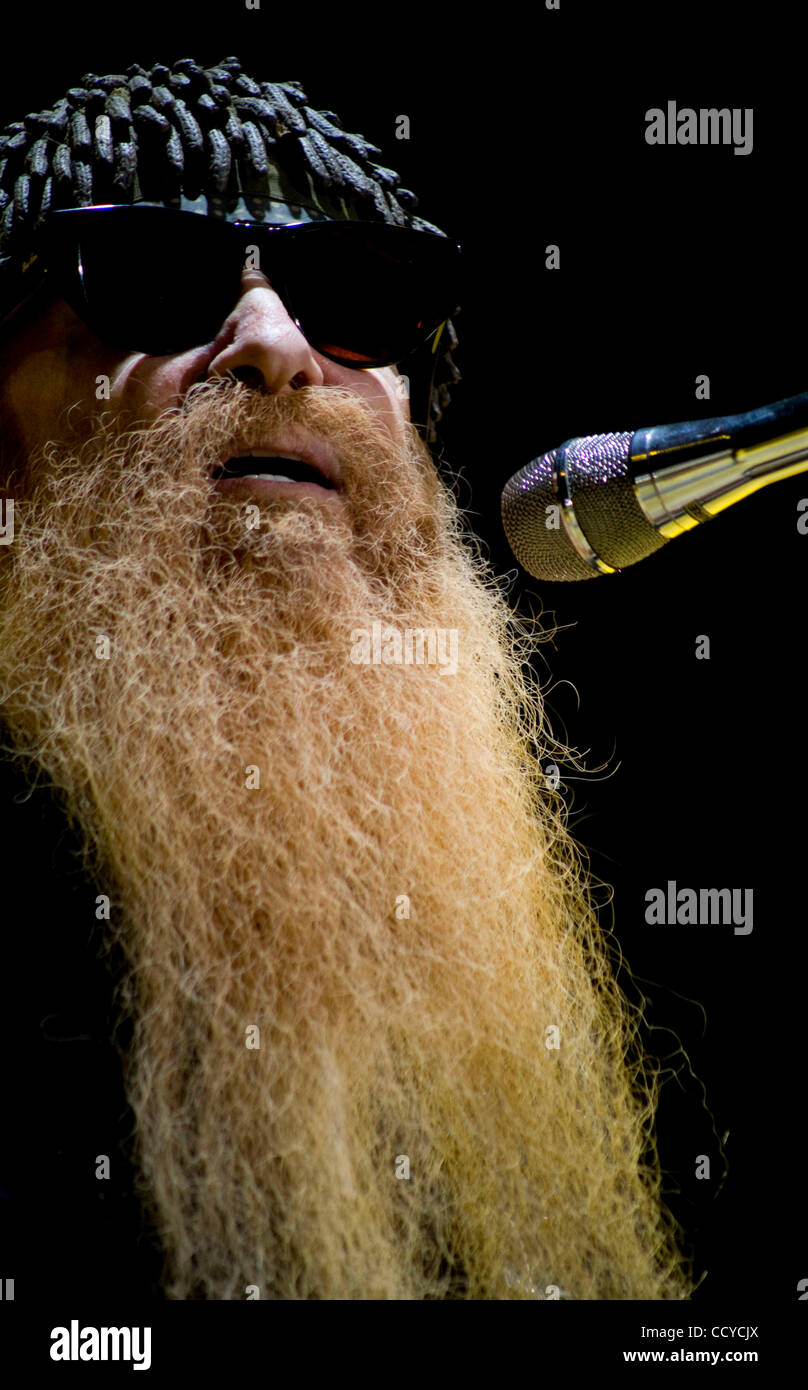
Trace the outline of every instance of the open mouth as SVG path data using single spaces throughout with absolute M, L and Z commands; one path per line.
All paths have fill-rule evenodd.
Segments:
M 212 471 L 211 478 L 214 482 L 229 479 L 256 479 L 268 482 L 314 484 L 324 489 L 335 490 L 335 485 L 319 468 L 301 459 L 284 455 L 251 454 L 231 458 Z

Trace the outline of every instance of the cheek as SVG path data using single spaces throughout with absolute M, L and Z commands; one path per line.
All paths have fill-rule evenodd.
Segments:
M 357 388 L 383 421 L 395 442 L 401 442 L 404 434 L 404 428 L 410 419 L 409 398 L 403 381 L 399 374 L 391 368 L 375 368 L 361 373 L 362 386 Z
M 205 350 L 196 349 L 170 357 L 157 358 L 140 354 L 131 354 L 122 360 L 118 359 L 110 383 L 110 393 L 113 403 L 128 415 L 151 424 L 166 410 L 178 404 L 194 383 L 205 379 L 207 368 L 215 352 L 210 347 Z
M 27 453 L 63 432 L 65 412 L 78 401 L 82 393 L 81 375 L 76 373 L 75 364 L 71 371 L 63 354 L 57 350 L 31 353 L 20 370 L 13 372 L 3 384 L 1 407 L 4 438 Z

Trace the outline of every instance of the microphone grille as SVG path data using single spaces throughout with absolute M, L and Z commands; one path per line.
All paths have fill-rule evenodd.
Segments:
M 558 450 L 553 450 L 529 463 L 508 481 L 502 493 L 502 520 L 509 544 L 518 562 L 534 577 L 552 582 L 569 581 L 597 577 L 597 572 L 588 566 L 577 553 L 560 523 L 557 512 L 559 504 L 553 481 L 553 466 Z M 551 516 L 555 516 L 557 528 L 547 525 Z M 555 513 L 548 511 L 552 506 L 556 509 Z
M 509 481 L 502 494 L 503 524 L 516 558 L 535 577 L 550 580 L 574 580 L 598 576 L 599 571 L 590 567 L 578 554 L 562 526 L 547 524 L 558 516 L 547 509 L 561 504 L 552 479 L 559 455 L 563 449 L 563 467 L 578 524 L 595 554 L 617 571 L 637 562 L 666 544 L 642 512 L 636 497 L 630 467 L 630 450 L 633 431 L 575 438 L 526 466 Z

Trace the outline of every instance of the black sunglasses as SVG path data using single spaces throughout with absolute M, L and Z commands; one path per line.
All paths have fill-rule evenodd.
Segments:
M 433 338 L 433 353 L 446 320 L 459 310 L 461 247 L 440 235 L 386 224 L 352 221 L 325 221 L 273 225 L 247 221 L 231 223 L 205 215 L 156 205 L 140 204 L 54 211 L 40 235 L 37 251 L 48 287 L 67 301 L 89 327 L 111 345 L 156 356 L 171 355 L 213 340 L 242 293 L 241 276 L 245 267 L 260 269 L 311 346 L 328 359 L 353 368 L 381 367 L 401 362 Z

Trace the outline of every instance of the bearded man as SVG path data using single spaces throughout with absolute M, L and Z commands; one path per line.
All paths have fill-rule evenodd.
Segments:
M 22 1266 L 42 1260 L 68 1280 L 93 1201 L 113 1228 L 135 1196 L 159 1258 L 158 1290 L 169 1299 L 687 1298 L 692 1288 L 662 1191 L 652 1135 L 657 1086 L 632 1008 L 617 986 L 582 864 L 540 765 L 554 744 L 525 657 L 531 646 L 464 525 L 428 449 L 455 370 L 448 355 L 434 371 L 438 333 L 453 347 L 457 248 L 412 212 L 415 199 L 332 114 L 312 111 L 299 84 L 256 83 L 231 58 L 207 71 L 190 61 L 84 80 L 53 108 L 6 129 L 2 143 L 4 309 L 11 308 L 0 353 L 0 403 L 7 532 L 0 554 L 0 682 L 6 754 L 24 792 L 6 800 L 8 869 L 37 915 L 37 943 L 7 919 L 4 991 L 17 1005 L 10 1063 L 14 1091 L 1 1175 Z M 134 1250 L 101 1243 L 89 1290 L 122 1289 Z M 49 1092 L 48 1125 L 40 1116 L 47 1065 L 61 1068 Z M 116 1066 L 103 1061 L 104 1030 L 112 1033 Z M 131 1160 L 134 1193 L 114 1184 Z M 413 382 L 411 417 L 396 364 Z M 34 853 L 27 875 L 14 861 L 25 848 Z

